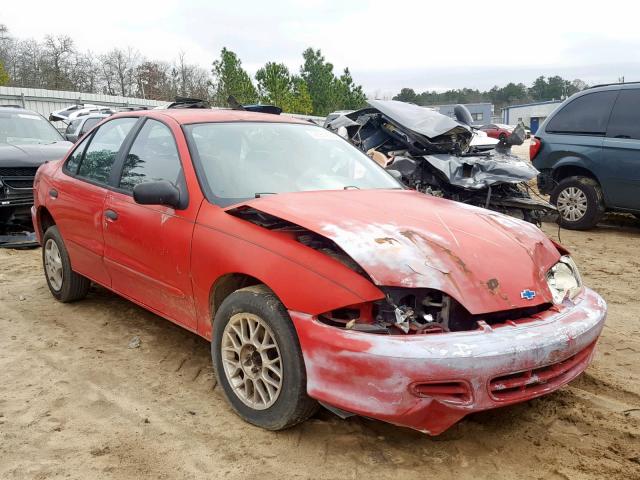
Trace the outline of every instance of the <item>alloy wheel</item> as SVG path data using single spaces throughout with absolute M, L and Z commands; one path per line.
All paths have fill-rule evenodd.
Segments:
M 60 291 L 63 283 L 63 268 L 61 255 L 57 243 L 52 239 L 48 239 L 44 248 L 44 262 L 46 275 L 53 290 Z
M 232 316 L 225 327 L 221 344 L 224 373 L 236 396 L 247 406 L 256 410 L 265 410 L 275 403 L 281 391 L 283 377 L 280 351 L 274 335 L 268 324 L 259 316 L 245 312 L 240 312 Z
M 559 193 L 556 203 L 558 210 L 564 219 L 573 222 L 580 220 L 587 213 L 588 203 L 586 195 L 583 190 L 576 187 L 567 187 Z

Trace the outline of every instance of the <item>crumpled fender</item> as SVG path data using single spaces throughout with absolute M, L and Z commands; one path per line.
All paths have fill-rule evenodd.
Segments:
M 363 268 L 376 285 L 438 289 L 457 299 L 472 315 L 533 306 L 553 302 L 546 280 L 546 272 L 561 258 L 557 248 L 539 229 L 531 224 L 494 212 L 410 191 L 394 190 L 346 190 L 339 191 L 303 192 L 275 195 L 245 202 L 253 208 L 301 226 L 333 241 Z M 536 292 L 533 299 L 522 298 L 521 293 L 524 289 Z

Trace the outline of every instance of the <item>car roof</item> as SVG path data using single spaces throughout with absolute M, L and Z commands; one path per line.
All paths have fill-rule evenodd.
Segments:
M 0 105 L 0 111 L 12 113 L 24 113 L 41 116 L 40 114 L 34 111 L 17 106 L 1 105 Z
M 186 108 L 182 109 L 158 109 L 127 112 L 121 112 L 111 116 L 114 118 L 123 117 L 146 117 L 162 119 L 162 117 L 167 117 L 171 118 L 180 124 L 205 123 L 242 122 L 294 123 L 311 125 L 311 123 L 286 115 L 279 115 L 227 109 L 211 109 Z

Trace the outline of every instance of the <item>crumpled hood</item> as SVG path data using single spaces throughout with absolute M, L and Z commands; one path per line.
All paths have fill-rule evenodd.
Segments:
M 400 125 L 412 131 L 430 138 L 434 138 L 447 133 L 461 133 L 471 138 L 472 134 L 470 127 L 436 111 L 429 108 L 393 100 L 369 100 L 367 103 Z
M 16 145 L 0 143 L 0 167 L 37 167 L 46 161 L 50 161 L 62 159 L 67 153 L 73 145 L 73 142 L 61 141 L 49 144 L 38 144 Z
M 246 202 L 245 205 L 296 224 L 332 240 L 358 263 L 367 273 L 376 285 L 438 289 L 454 297 L 472 313 L 477 314 L 532 306 L 553 301 L 545 280 L 546 271 L 559 260 L 560 254 L 554 244 L 536 227 L 531 224 L 494 212 L 406 190 L 346 190 L 290 193 L 268 196 Z M 522 299 L 522 290 L 533 290 L 536 294 L 532 300 Z

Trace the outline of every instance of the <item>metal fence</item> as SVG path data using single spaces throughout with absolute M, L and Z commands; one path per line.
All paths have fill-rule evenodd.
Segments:
M 78 104 L 93 104 L 110 107 L 151 107 L 166 106 L 169 102 L 144 99 L 131 97 L 117 96 L 66 91 L 60 91 L 41 89 L 10 87 L 0 87 L 0 105 L 17 105 L 39 113 L 48 118 L 51 112 L 63 109 Z M 292 114 L 286 114 L 293 117 L 315 122 L 322 125 L 326 117 Z
M 137 106 L 154 107 L 167 105 L 167 102 L 128 97 L 65 91 L 11 87 L 0 87 L 0 105 L 18 105 L 24 108 L 38 112 L 47 118 L 51 112 L 78 104 L 93 104 L 111 107 L 133 107 Z

